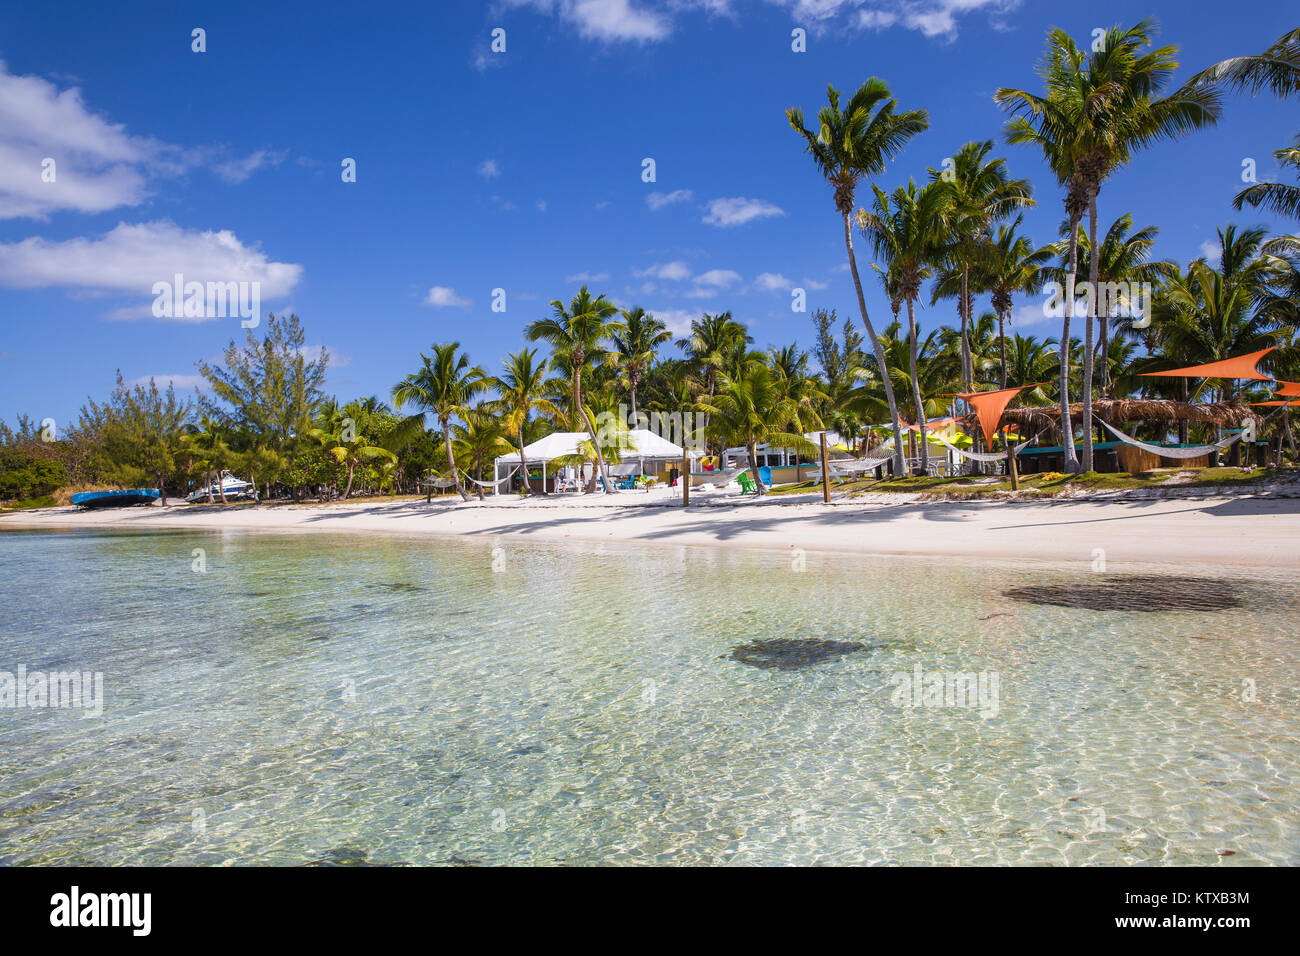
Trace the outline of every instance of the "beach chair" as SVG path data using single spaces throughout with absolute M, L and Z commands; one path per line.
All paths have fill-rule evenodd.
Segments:
M 771 487 L 773 483 L 771 469 L 769 466 L 761 466 L 758 471 L 759 478 L 760 482 L 766 486 Z
M 742 490 L 742 494 L 757 494 L 757 488 L 754 483 L 752 478 L 748 472 L 741 472 L 736 479 L 740 485 Z

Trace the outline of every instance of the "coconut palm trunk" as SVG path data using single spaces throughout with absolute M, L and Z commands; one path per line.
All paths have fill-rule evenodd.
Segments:
M 524 449 L 523 430 L 521 426 L 517 434 L 520 463 L 520 471 L 522 478 L 523 495 L 526 497 L 530 495 L 528 468 Z M 543 481 L 542 494 L 545 494 L 544 479 Z
M 1092 471 L 1094 466 L 1093 454 L 1092 398 L 1095 355 L 1094 346 L 1095 319 L 1098 313 L 1098 299 L 1099 250 L 1097 243 L 1097 228 L 1096 189 L 1090 189 L 1088 196 L 1089 240 L 1089 306 L 1085 321 L 1083 372 L 1081 388 L 1082 418 L 1081 428 L 1083 436 L 1081 468 L 1086 472 Z
M 591 478 L 588 484 L 587 493 L 594 493 L 598 474 L 607 493 L 617 493 L 607 473 L 606 465 L 601 451 L 595 422 L 582 400 L 581 368 L 584 355 L 578 351 L 574 365 L 574 396 L 578 412 L 586 422 L 596 459 Z
M 926 429 L 926 417 L 922 401 L 919 382 L 917 343 L 917 329 L 914 312 L 914 298 L 909 298 L 907 302 L 909 325 L 909 350 L 912 397 L 915 405 L 919 434 L 920 456 L 922 472 L 926 474 L 928 467 L 928 445 Z
M 969 289 L 969 267 L 964 267 L 962 271 L 961 298 L 960 302 L 961 328 L 962 368 L 964 389 L 968 392 L 973 391 L 973 363 L 969 332 L 972 309 L 972 301 Z
M 844 239 L 852 277 L 864 326 L 870 340 L 877 363 L 890 413 L 894 440 L 893 469 L 895 475 L 902 478 L 904 471 L 902 438 L 897 403 L 889 376 L 885 353 L 868 315 L 852 241 L 850 217 L 850 213 L 846 210 L 843 215 Z
M 1064 292 L 1062 337 L 1059 349 L 1059 366 L 1060 410 L 1064 468 L 1065 472 L 1077 472 L 1079 465 L 1074 446 L 1069 397 L 1070 329 L 1073 313 L 1074 295 L 1077 267 L 1077 233 L 1080 214 L 1076 207 L 1067 202 L 1069 218 L 1068 264 L 1066 278 L 1066 287 Z
M 1000 389 L 1007 389 L 1007 369 L 1005 335 L 1005 321 L 1007 317 L 1005 313 L 999 312 L 998 316 L 999 334 Z
M 445 451 L 456 489 L 464 503 L 470 500 L 462 484 L 455 460 L 451 440 L 451 434 L 448 416 L 439 413 L 439 421 L 443 434 Z
M 746 448 L 750 463 L 750 472 L 755 484 L 758 495 L 760 496 L 766 493 L 766 488 L 762 482 L 757 464 L 756 449 L 756 443 L 751 441 L 746 443 Z

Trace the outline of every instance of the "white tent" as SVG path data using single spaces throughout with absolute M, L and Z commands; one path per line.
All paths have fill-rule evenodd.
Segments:
M 644 473 L 645 462 L 680 462 L 686 452 L 684 448 L 647 429 L 632 429 L 625 434 L 626 443 L 629 447 L 619 454 L 621 464 L 610 466 L 611 474 L 627 475 Z M 554 432 L 524 447 L 524 455 L 529 466 L 541 465 L 543 485 L 547 476 L 547 464 L 555 459 L 581 454 L 580 446 L 590 443 L 590 435 L 585 432 Z M 520 454 L 516 451 L 499 457 L 495 460 L 494 477 L 499 484 L 502 469 L 510 470 L 520 465 Z M 693 458 L 699 457 L 703 452 L 692 449 L 689 455 Z

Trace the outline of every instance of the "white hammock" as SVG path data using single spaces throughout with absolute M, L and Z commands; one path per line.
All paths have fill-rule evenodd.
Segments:
M 892 456 L 877 458 L 866 458 L 829 460 L 828 464 L 832 473 L 852 474 L 863 473 L 873 470 L 890 461 Z
M 963 457 L 982 462 L 996 462 L 1005 461 L 1007 456 L 1006 451 L 998 452 L 974 452 L 958 448 L 944 439 L 937 432 L 930 432 L 931 435 L 957 455 Z M 1013 451 L 1017 454 L 1032 442 L 1033 437 L 1015 446 Z
M 828 460 L 828 468 L 830 477 L 838 483 L 846 477 L 851 477 L 872 471 L 891 460 L 891 457 L 868 459 L 850 459 Z M 822 472 L 820 466 L 815 466 L 810 480 L 817 481 L 821 479 Z
M 1116 429 L 1102 420 L 1102 425 L 1114 434 L 1120 441 L 1161 457 L 1180 459 L 1188 459 L 1200 457 L 1223 451 L 1242 437 L 1242 432 L 1215 444 L 1186 447 L 1166 447 L 1142 442 Z
M 509 480 L 514 474 L 518 470 L 519 466 L 512 467 L 509 473 L 501 478 L 487 482 L 478 480 L 471 477 L 465 472 L 464 476 L 467 480 L 481 487 L 488 488 L 494 488 L 498 485 Z
M 447 488 L 455 486 L 456 482 L 454 478 L 452 479 L 445 479 L 427 480 L 420 482 L 420 485 L 438 488 Z

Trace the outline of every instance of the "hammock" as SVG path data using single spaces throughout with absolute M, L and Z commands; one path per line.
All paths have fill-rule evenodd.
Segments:
M 442 479 L 426 480 L 418 483 L 422 486 L 432 487 L 441 489 L 455 486 L 456 482 L 454 478 L 450 479 Z
M 828 464 L 832 473 L 856 474 L 874 470 L 880 466 L 890 461 L 892 456 L 877 458 L 866 458 L 829 460 Z
M 932 433 L 935 438 L 957 455 L 981 462 L 996 462 L 1005 461 L 1007 456 L 1006 451 L 998 452 L 974 452 L 958 448 L 947 441 L 936 433 Z M 1031 438 L 1013 447 L 1016 454 L 1018 454 L 1035 439 Z
M 493 481 L 480 481 L 471 477 L 467 473 L 463 476 L 469 481 L 484 488 L 494 488 L 498 485 L 509 480 L 514 474 L 518 470 L 519 466 L 514 466 L 507 475 Z
M 1190 459 L 1212 454 L 1225 450 L 1242 436 L 1241 432 L 1216 444 L 1185 447 L 1166 447 L 1142 442 L 1116 429 L 1102 420 L 1102 425 L 1114 434 L 1120 441 L 1161 457 L 1180 459 Z
M 838 483 L 845 477 L 850 477 L 871 471 L 883 464 L 888 463 L 892 457 L 869 459 L 844 459 L 828 461 L 828 469 L 830 477 Z M 821 466 L 815 466 L 811 480 L 816 481 L 821 479 Z

